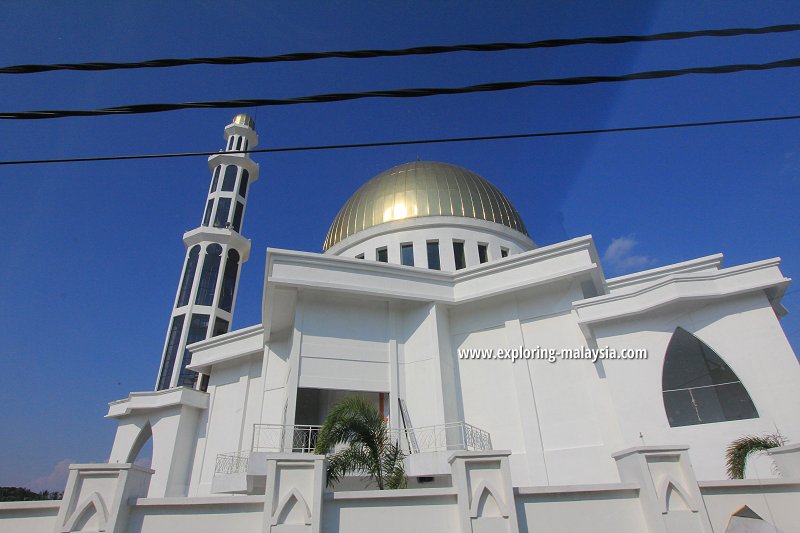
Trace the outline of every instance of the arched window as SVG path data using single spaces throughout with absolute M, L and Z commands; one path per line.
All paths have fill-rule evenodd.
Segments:
M 232 223 L 233 230 L 237 232 L 241 232 L 241 224 L 243 215 L 243 211 L 244 205 L 240 202 L 236 202 L 236 206 Z
M 236 149 L 237 151 L 241 150 L 242 142 L 242 137 L 237 138 Z
M 158 391 L 169 388 L 173 372 L 173 368 L 181 338 L 182 330 L 184 322 L 184 315 L 180 315 L 173 318 L 165 352 L 164 360 L 158 385 Z
M 222 287 L 219 304 L 219 307 L 224 310 L 230 312 L 232 308 L 238 270 L 239 256 L 237 250 L 229 250 L 223 277 Z
M 205 314 L 192 314 L 186 343 L 187 346 L 205 339 L 207 335 L 209 322 L 209 315 Z M 182 360 L 177 386 L 193 387 L 196 382 L 198 374 L 186 368 L 191 361 L 191 352 L 185 348 Z
M 185 305 L 188 303 L 194 278 L 199 257 L 200 245 L 195 245 L 190 251 L 186 264 L 176 307 L 180 307 Z
M 213 206 L 213 199 L 208 199 L 207 204 L 203 219 L 202 225 L 204 226 L 208 226 L 210 222 Z
M 214 243 L 209 245 L 207 248 L 202 270 L 195 304 L 209 306 L 213 304 L 215 288 L 220 265 L 222 248 L 219 244 Z
M 240 196 L 245 199 L 247 190 L 249 178 L 249 173 L 245 168 L 242 172 L 242 176 L 240 182 L 238 191 Z
M 233 191 L 234 189 L 238 167 L 235 165 L 228 165 L 225 170 L 223 182 L 221 190 L 224 191 Z
M 215 169 L 213 174 L 212 185 L 211 183 L 210 193 L 212 193 L 216 192 L 218 181 L 222 166 L 218 165 Z
M 674 332 L 667 349 L 663 368 L 662 381 L 663 400 L 670 426 L 675 427 L 708 423 L 755 418 L 759 416 L 747 391 L 735 373 L 714 350 L 690 333 L 680 327 Z
M 231 198 L 224 197 L 219 199 L 218 203 L 215 217 L 214 222 L 214 227 L 220 228 L 224 228 L 227 226 L 231 203 Z

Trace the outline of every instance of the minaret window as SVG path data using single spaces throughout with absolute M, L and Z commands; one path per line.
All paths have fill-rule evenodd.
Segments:
M 222 186 L 221 191 L 233 191 L 234 189 L 238 167 L 234 165 L 230 165 L 226 167 Z
M 759 416 L 748 393 L 736 374 L 715 351 L 692 334 L 681 328 L 677 328 L 670 341 L 665 356 L 662 378 L 662 394 L 669 425 L 674 427 L 755 418 Z
M 413 244 L 409 243 L 404 243 L 406 244 L 401 244 L 401 264 L 408 266 L 414 266 L 414 261 Z
M 232 150 L 233 144 L 235 140 L 236 139 L 232 136 L 228 139 L 227 150 Z
M 214 227 L 221 228 L 226 227 L 228 220 L 229 213 L 231 204 L 231 198 L 220 198 L 218 202 L 217 207 L 214 223 Z
M 236 144 L 236 149 L 237 151 L 241 150 L 242 144 L 242 137 L 239 137 Z
M 427 241 L 427 250 L 428 268 L 430 269 L 441 270 L 440 260 L 439 241 Z
M 222 248 L 219 244 L 214 243 L 209 245 L 207 248 L 195 303 L 199 305 L 204 305 L 209 306 L 213 304 L 214 293 L 220 265 Z
M 235 232 L 240 232 L 241 224 L 243 215 L 243 211 L 244 205 L 240 202 L 236 202 L 236 206 L 232 223 L 232 227 Z
M 209 322 L 209 315 L 205 314 L 192 314 L 186 344 L 187 346 L 205 339 L 207 335 Z M 179 378 L 177 386 L 193 386 L 197 378 L 198 374 L 185 368 L 191 362 L 191 353 L 187 347 L 184 351 Z
M 213 206 L 213 199 L 208 199 L 207 204 L 203 219 L 202 225 L 204 226 L 208 226 L 210 222 Z
M 184 315 L 174 316 L 171 325 L 167 345 L 165 351 L 164 361 L 157 389 L 162 390 L 170 387 L 170 383 L 172 376 L 175 359 L 180 342 L 184 320 Z
M 188 304 L 199 257 L 200 245 L 195 245 L 190 251 L 186 264 L 178 298 L 177 307 L 181 307 Z
M 478 251 L 479 263 L 484 263 L 488 262 L 488 245 L 483 243 L 478 243 Z
M 239 195 L 243 198 L 247 198 L 246 197 L 247 190 L 249 178 L 249 173 L 245 168 L 242 172 L 242 175 L 238 191 Z
M 215 169 L 213 174 L 212 185 L 211 183 L 210 193 L 212 193 L 216 192 L 218 181 L 222 166 L 218 165 Z
M 215 319 L 212 337 L 215 337 L 227 333 L 229 328 L 229 322 L 219 317 Z
M 224 272 L 221 293 L 219 303 L 219 307 L 226 311 L 231 312 L 236 284 L 238 270 L 239 256 L 237 250 L 229 250 Z
M 456 270 L 462 269 L 466 267 L 466 263 L 464 245 L 464 241 L 453 241 L 453 249 L 454 253 L 455 265 Z

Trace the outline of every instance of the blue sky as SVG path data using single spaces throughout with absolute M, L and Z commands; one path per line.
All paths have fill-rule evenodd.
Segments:
M 184 253 L 180 235 L 199 224 L 210 177 L 203 157 L 164 160 L 0 167 L 6 225 L 0 276 L 0 426 L 6 429 L 0 443 L 0 484 L 59 489 L 67 463 L 107 460 L 116 427 L 104 418 L 107 402 L 153 387 Z M 799 277 L 800 121 L 607 135 L 253 156 L 262 176 L 252 187 L 243 232 L 252 241 L 253 253 L 243 268 L 234 324 L 238 328 L 259 322 L 266 247 L 319 251 L 334 214 L 360 184 L 386 168 L 415 159 L 448 161 L 469 168 L 497 184 L 518 208 L 536 242 L 542 245 L 592 233 L 610 276 L 722 252 L 727 266 L 781 256 L 786 277 Z M 0 64 L 139 60 L 166 57 L 262 55 L 307 51 L 404 47 L 774 25 L 800 21 L 798 2 L 340 2 L 244 2 L 222 7 L 220 2 L 7 2 L 0 25 Z M 495 53 L 237 66 L 203 66 L 95 73 L 62 72 L 2 77 L 2 110 L 100 107 L 138 103 L 298 96 L 316 93 L 424 86 L 460 86 L 478 83 L 780 60 L 798 55 L 800 32 L 767 36 Z M 535 88 L 507 92 L 406 100 L 376 100 L 247 110 L 256 118 L 262 147 L 361 142 L 595 128 L 796 114 L 800 69 L 563 88 Z M 222 149 L 222 131 L 237 110 L 195 110 L 136 116 L 0 122 L 0 160 L 212 150 Z M 800 347 L 800 294 L 793 285 L 783 302 L 792 313 L 781 321 L 795 348 Z

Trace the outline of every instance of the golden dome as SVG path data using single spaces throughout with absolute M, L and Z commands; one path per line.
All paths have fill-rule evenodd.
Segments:
M 232 123 L 248 127 L 251 129 L 255 130 L 255 122 L 253 118 L 246 114 L 242 113 L 235 116 L 233 119 Z
M 519 214 L 503 193 L 488 181 L 475 173 L 455 165 L 437 162 L 411 162 L 394 167 L 375 176 L 359 188 L 344 205 L 332 223 L 323 246 L 323 251 L 357 233 L 373 226 L 397 220 L 429 216 L 449 216 L 473 218 L 498 223 L 527 235 L 527 231 Z

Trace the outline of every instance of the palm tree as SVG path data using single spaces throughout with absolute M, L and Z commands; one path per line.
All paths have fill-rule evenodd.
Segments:
M 348 473 L 363 474 L 373 479 L 381 490 L 404 488 L 406 484 L 403 462 L 405 455 L 397 442 L 392 441 L 391 434 L 386 422 L 376 408 L 364 398 L 357 395 L 345 398 L 335 405 L 327 416 L 318 436 L 315 448 L 316 454 L 326 454 L 339 444 L 347 445 L 343 449 L 328 456 L 327 485 L 330 486 L 342 479 Z
M 782 446 L 785 444 L 785 440 L 779 433 L 761 436 L 751 435 L 743 436 L 735 440 L 727 447 L 726 454 L 726 458 L 727 474 L 730 479 L 744 479 L 747 459 L 751 454 Z

